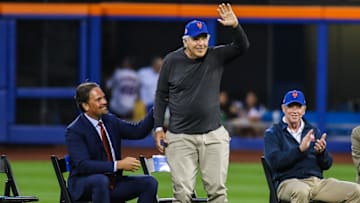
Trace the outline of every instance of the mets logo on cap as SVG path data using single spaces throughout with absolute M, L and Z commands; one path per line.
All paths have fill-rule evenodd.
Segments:
M 196 25 L 197 26 L 199 30 L 201 30 L 203 25 L 201 22 L 197 22 Z
M 292 96 L 293 98 L 297 98 L 298 96 L 298 94 L 296 90 L 294 92 L 293 90 Z
M 283 104 L 288 105 L 293 103 L 297 103 L 301 105 L 306 105 L 305 97 L 303 93 L 301 91 L 297 90 L 291 90 L 286 93 L 283 100 Z

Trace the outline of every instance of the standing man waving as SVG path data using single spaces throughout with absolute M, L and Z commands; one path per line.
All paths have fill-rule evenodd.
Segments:
M 212 47 L 208 47 L 210 35 L 204 22 L 198 20 L 194 20 L 187 23 L 183 37 L 183 47 L 166 55 L 160 74 L 156 94 L 154 115 L 155 119 L 155 136 L 157 148 L 160 152 L 165 152 L 171 171 L 172 180 L 174 185 L 174 197 L 182 202 L 190 202 L 196 179 L 197 170 L 200 169 L 202 180 L 210 202 L 224 203 L 228 201 L 226 183 L 229 159 L 229 144 L 230 138 L 228 133 L 220 122 L 220 111 L 219 98 L 220 84 L 224 66 L 243 54 L 249 47 L 248 39 L 237 18 L 230 4 L 220 4 L 217 10 L 220 17 L 217 22 L 229 28 L 233 35 L 233 43 Z M 170 111 L 170 120 L 167 133 L 164 132 L 164 115 L 167 107 Z

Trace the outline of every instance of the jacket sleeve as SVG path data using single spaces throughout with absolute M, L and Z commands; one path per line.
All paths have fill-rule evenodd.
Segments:
M 273 127 L 266 130 L 265 132 L 264 141 L 265 153 L 265 157 L 269 162 L 273 170 L 277 171 L 281 171 L 291 167 L 293 165 L 299 160 L 306 156 L 307 152 L 301 152 L 298 146 L 294 145 L 294 146 L 284 151 L 281 147 L 283 141 L 281 138 L 282 136 L 278 134 L 281 133 L 281 130 L 276 130 L 276 134 L 274 129 L 275 127 L 274 125 Z
M 219 50 L 216 52 L 219 53 L 219 57 L 224 61 L 222 62 L 227 62 L 231 61 L 237 57 L 243 55 L 248 49 L 250 45 L 249 41 L 245 32 L 241 25 L 240 24 L 235 28 L 231 28 L 232 30 L 231 31 L 233 36 L 233 40 L 231 43 L 214 47 L 215 50 Z
M 129 122 L 119 119 L 117 119 L 117 128 L 119 129 L 119 133 L 121 137 L 121 139 L 141 139 L 145 137 L 150 134 L 153 128 L 154 124 L 153 109 L 151 109 L 147 114 L 145 118 L 139 122 L 135 123 Z
M 250 46 L 250 44 L 247 36 L 244 30 L 240 24 L 235 28 L 233 28 L 232 33 L 233 31 L 234 41 L 233 40 L 232 45 L 238 48 L 240 52 L 240 55 L 247 51 Z
M 160 71 L 159 79 L 158 80 L 155 99 L 154 112 L 154 127 L 163 127 L 164 123 L 164 117 L 166 109 L 168 104 L 169 96 L 169 85 L 168 80 L 169 82 L 170 68 L 171 64 L 169 54 L 168 56 L 164 58 L 164 61 Z
M 114 169 L 114 163 L 112 162 L 98 160 L 94 160 L 91 156 L 90 150 L 91 146 L 89 146 L 85 141 L 84 134 L 78 131 L 73 128 L 66 128 L 66 141 L 67 149 L 71 159 L 71 164 L 72 172 L 76 174 L 83 174 L 81 175 L 91 174 L 112 173 Z M 91 149 L 93 150 L 97 150 L 97 154 L 101 149 Z M 93 146 L 98 146 L 94 144 Z M 97 155 L 101 156 L 101 154 Z

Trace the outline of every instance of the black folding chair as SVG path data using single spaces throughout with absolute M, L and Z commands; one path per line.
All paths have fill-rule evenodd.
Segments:
M 141 163 L 144 174 L 148 175 L 152 175 L 153 172 L 170 172 L 170 169 L 166 160 L 166 156 L 162 155 L 154 155 L 150 158 L 146 158 L 146 157 L 142 155 L 141 154 L 139 158 Z M 208 202 L 208 198 L 198 198 L 195 190 L 192 195 L 192 202 Z M 181 202 L 172 197 L 169 198 L 158 198 L 158 202 L 161 203 Z
M 9 203 L 18 202 L 16 203 L 23 202 L 30 202 L 39 201 L 38 197 L 32 196 L 24 196 L 20 195 L 20 193 L 14 178 L 11 168 L 10 163 L 6 156 L 7 155 L 2 155 L 0 161 L 0 173 L 5 173 L 6 175 L 5 186 L 4 195 L 0 197 L 0 202 L 3 203 Z
M 263 155 L 261 158 L 261 162 L 264 170 L 265 175 L 269 190 L 269 203 L 278 203 L 282 202 L 278 200 L 277 193 L 275 187 L 275 182 L 273 178 L 272 173 L 270 166 L 267 162 Z M 284 201 L 283 203 L 285 203 Z
M 52 164 L 58 181 L 60 188 L 60 193 L 61 191 L 60 198 L 60 203 L 75 203 L 75 201 L 72 201 L 70 194 L 68 191 L 67 185 L 66 181 L 64 177 L 64 173 L 66 173 L 70 171 L 70 159 L 69 155 L 65 155 L 64 158 L 59 159 L 57 156 L 53 155 L 51 157 Z M 87 203 L 91 201 L 89 201 L 76 201 L 76 203 Z
M 269 203 L 289 203 L 289 202 L 281 200 L 278 199 L 276 190 L 275 185 L 275 181 L 273 177 L 271 168 L 264 156 L 261 157 L 261 161 L 264 171 L 265 175 L 269 190 Z M 323 203 L 325 202 L 317 201 L 310 201 L 310 203 Z

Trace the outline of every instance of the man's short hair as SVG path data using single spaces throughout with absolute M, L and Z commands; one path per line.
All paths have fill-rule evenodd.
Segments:
M 82 105 L 83 103 L 87 103 L 89 99 L 89 94 L 92 89 L 99 86 L 97 83 L 93 82 L 84 82 L 86 83 L 81 83 L 81 84 L 77 86 L 76 91 L 75 98 L 74 96 L 77 105 L 79 109 L 83 112 L 85 112 Z

